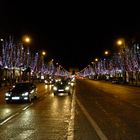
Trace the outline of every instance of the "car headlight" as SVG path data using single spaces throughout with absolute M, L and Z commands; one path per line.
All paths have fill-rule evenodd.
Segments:
M 74 86 L 74 83 L 71 83 L 71 86 Z
M 34 90 L 33 90 L 29 93 L 34 93 Z
M 56 91 L 57 89 L 56 85 L 55 87 L 54 85 L 53 90 Z
M 5 96 L 9 97 L 10 95 L 11 97 L 11 94 L 7 92 L 6 94 L 5 92 Z
M 21 95 L 23 96 L 28 96 L 29 94 L 30 93 L 26 92 Z
M 69 86 L 71 83 L 72 82 L 68 82 Z
M 70 88 L 71 87 L 67 86 L 66 85 L 65 90 L 69 90 Z

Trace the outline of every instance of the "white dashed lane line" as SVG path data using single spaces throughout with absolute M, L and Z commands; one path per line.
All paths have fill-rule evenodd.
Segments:
M 4 125 L 6 123 L 10 120 L 17 116 L 23 111 L 24 111 L 30 107 L 30 106 L 34 104 L 32 102 L 31 104 L 23 108 L 22 111 L 19 111 L 12 115 L 7 118 L 1 122 L 0 121 L 0 126 Z

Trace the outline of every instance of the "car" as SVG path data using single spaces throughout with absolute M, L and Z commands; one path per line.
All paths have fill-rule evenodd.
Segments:
M 71 86 L 75 86 L 76 85 L 76 81 L 75 77 L 69 79 L 71 80 L 69 81 L 71 85 Z
M 44 82 L 47 86 L 48 85 L 54 84 L 54 79 L 45 79 Z
M 35 84 L 34 83 L 26 82 L 25 83 L 23 82 L 21 83 L 17 83 L 10 89 L 5 93 L 5 99 L 6 103 L 11 103 L 13 101 L 23 101 L 30 102 L 34 99 L 37 98 L 37 88 Z
M 53 86 L 53 91 L 54 95 L 61 95 L 59 96 L 64 95 L 70 95 L 71 93 L 71 86 L 67 80 L 62 80 L 55 82 Z
M 112 84 L 121 84 L 122 80 L 123 81 L 122 77 L 115 77 L 111 80 Z

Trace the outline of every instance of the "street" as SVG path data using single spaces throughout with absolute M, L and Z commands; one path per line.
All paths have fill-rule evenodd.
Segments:
M 0 140 L 37 140 L 140 140 L 140 135 L 139 131 L 140 127 L 140 92 L 139 87 L 126 86 L 108 83 L 109 82 L 96 81 L 84 79 L 77 79 L 76 84 L 70 96 L 53 96 L 51 89 L 51 85 L 46 85 L 42 83 L 37 84 L 38 90 L 38 98 L 31 103 L 16 103 L 6 104 L 4 97 L 5 89 L 0 91 Z

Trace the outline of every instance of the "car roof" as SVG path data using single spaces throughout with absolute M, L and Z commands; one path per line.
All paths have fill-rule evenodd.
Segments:
M 19 86 L 30 86 L 35 84 L 28 82 L 19 82 L 21 83 L 17 83 L 14 85 Z

